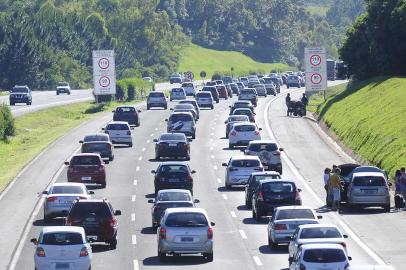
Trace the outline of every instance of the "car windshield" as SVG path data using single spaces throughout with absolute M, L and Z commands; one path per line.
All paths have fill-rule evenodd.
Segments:
M 176 105 L 174 109 L 178 109 L 189 110 L 194 110 L 194 109 L 193 105 L 189 104 L 179 104 L 177 105 Z
M 248 148 L 249 151 L 259 152 L 262 151 L 267 151 L 271 152 L 273 151 L 277 151 L 278 149 L 277 145 L 274 143 L 263 143 L 265 144 L 257 143 L 252 143 L 254 144 L 250 144 Z
M 208 222 L 204 214 L 200 213 L 171 213 L 167 218 L 165 224 L 168 227 L 206 227 L 208 226 Z
M 73 165 L 100 165 L 101 163 L 100 158 L 97 156 L 74 156 L 71 160 L 70 164 Z
M 313 213 L 310 209 L 287 209 L 285 210 L 280 210 L 277 215 L 276 220 L 296 219 L 315 219 L 315 217 Z
M 109 138 L 107 134 L 106 135 L 102 134 L 100 135 L 91 135 L 85 136 L 84 141 L 85 142 L 102 141 L 109 141 Z
M 178 141 L 186 141 L 186 138 L 184 134 L 164 134 L 160 136 L 160 140 L 163 141 L 175 140 Z
M 23 87 L 16 87 L 12 89 L 12 92 L 15 93 L 28 93 L 28 89 Z
M 353 172 L 356 167 L 359 167 L 359 165 L 353 164 L 355 165 L 339 166 L 339 167 L 341 171 L 340 174 L 342 176 L 347 176 L 352 172 Z
M 325 249 L 319 248 L 321 249 L 312 249 L 306 250 L 303 256 L 303 260 L 306 262 L 317 263 L 333 263 L 342 262 L 346 261 L 346 257 L 342 249 Z
M 183 89 L 177 88 L 173 89 L 172 88 L 172 93 L 183 93 Z
M 231 165 L 234 167 L 259 167 L 260 165 L 260 161 L 256 160 L 233 160 Z
M 216 90 L 216 88 L 212 86 L 208 87 L 203 87 L 202 91 L 207 91 L 211 92 L 212 90 Z
M 190 195 L 188 193 L 184 192 L 164 192 L 159 194 L 157 200 L 160 201 L 190 201 L 191 199 Z
M 266 183 L 262 184 L 262 188 L 264 193 L 271 194 L 276 193 L 280 194 L 281 193 L 291 193 L 295 191 L 295 187 L 292 183 L 286 182 L 268 182 L 270 183 Z
M 58 86 L 67 86 L 65 87 L 69 86 L 69 84 L 65 82 L 60 82 L 59 81 Z
M 252 114 L 251 110 L 247 109 L 238 109 L 234 111 L 233 115 L 244 115 L 251 116 Z
M 111 217 L 112 215 L 108 205 L 105 203 L 83 202 L 78 202 L 80 203 L 75 203 L 72 207 L 69 213 L 69 217 L 82 218 L 92 216 L 100 217 L 104 218 Z
M 379 176 L 358 176 L 353 178 L 353 185 L 356 186 L 385 186 L 385 180 L 383 177 Z
M 256 130 L 256 127 L 253 125 L 239 125 L 234 127 L 235 131 L 240 132 L 251 132 Z
M 82 187 L 80 186 L 55 186 L 50 190 L 49 194 L 83 194 L 85 193 Z
M 172 175 L 184 176 L 188 175 L 188 170 L 187 166 L 183 165 L 164 165 L 160 167 L 160 169 L 159 174 L 162 176 L 174 176 Z
M 91 142 L 83 144 L 83 148 L 82 148 L 84 152 L 87 151 L 91 151 L 106 150 L 106 149 L 110 150 L 110 145 L 109 143 L 97 142 Z
M 318 227 L 316 228 L 306 228 L 302 229 L 300 236 L 300 239 L 304 239 L 321 238 L 340 238 L 342 237 L 340 233 L 337 228 L 331 227 L 327 227 L 321 228 L 323 227 Z
M 106 128 L 106 130 L 128 130 L 130 129 L 128 125 L 124 124 L 108 124 Z
M 159 92 L 150 92 L 149 95 L 149 97 L 164 97 L 164 94 Z
M 115 112 L 118 113 L 132 113 L 136 112 L 136 109 L 133 107 L 119 107 L 118 109 L 117 107 Z
M 68 232 L 55 232 L 53 233 L 48 233 L 44 234 L 42 240 L 41 244 L 46 245 L 77 245 L 84 244 L 82 235 L 80 233 Z
M 170 121 L 175 122 L 180 121 L 184 122 L 193 121 L 193 117 L 191 115 L 185 114 L 172 114 L 170 117 Z

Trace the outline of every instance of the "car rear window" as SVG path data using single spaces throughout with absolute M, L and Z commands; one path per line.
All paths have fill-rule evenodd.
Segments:
M 160 92 L 150 92 L 149 95 L 151 97 L 164 97 L 164 94 Z
M 204 214 L 198 213 L 171 213 L 167 218 L 164 224 L 168 227 L 204 227 L 208 226 L 208 222 Z
M 173 91 L 171 92 L 176 93 L 183 93 L 183 89 L 177 88 L 171 90 Z
M 274 143 L 263 143 L 265 144 L 259 143 L 249 144 L 248 150 L 258 152 L 263 151 L 267 151 L 271 152 L 273 151 L 277 151 L 278 149 L 277 145 Z
M 250 104 L 247 102 L 237 102 L 232 106 L 235 108 L 246 108 L 250 107 Z
M 262 188 L 263 192 L 270 194 L 275 193 L 290 193 L 294 192 L 295 188 L 295 187 L 292 183 L 286 182 L 268 182 L 270 183 L 266 183 L 262 184 Z
M 306 250 L 303 256 L 303 260 L 307 262 L 316 263 L 333 263 L 342 262 L 346 261 L 346 257 L 342 249 L 310 249 L 310 250 Z
M 159 194 L 157 200 L 160 201 L 190 201 L 191 199 L 190 195 L 188 193 L 182 192 L 165 192 Z
M 82 235 L 80 233 L 68 232 L 56 232 L 54 233 L 47 233 L 43 235 L 42 242 L 41 244 L 46 245 L 77 245 L 84 244 Z
M 98 143 L 90 142 L 92 143 L 87 143 L 83 144 L 83 147 L 84 151 L 97 151 L 106 150 L 106 149 L 110 150 L 109 146 L 111 145 L 108 143 Z
M 276 220 L 296 219 L 315 219 L 315 217 L 310 209 L 288 209 L 284 210 L 280 210 L 276 218 Z
M 84 141 L 84 142 L 101 141 L 109 141 L 109 137 L 106 133 L 105 137 L 104 135 L 93 135 L 85 136 Z
M 260 161 L 256 160 L 234 160 L 231 165 L 234 167 L 259 167 L 260 165 Z
M 108 130 L 129 130 L 129 126 L 125 124 L 108 124 L 106 128 Z
M 252 113 L 251 110 L 247 109 L 238 109 L 234 111 L 233 114 L 234 115 L 245 115 L 249 116 L 253 114 Z
M 211 96 L 211 93 L 206 93 L 200 92 L 199 94 L 198 92 L 196 96 L 198 97 L 207 98 L 211 98 L 212 94 Z
M 71 160 L 70 164 L 73 165 L 100 165 L 101 163 L 101 161 L 99 157 L 97 156 L 74 156 Z
M 193 117 L 191 115 L 185 114 L 173 114 L 171 115 L 169 120 L 173 122 L 182 121 L 182 122 L 193 121 Z
M 235 116 L 230 116 L 228 120 L 228 122 L 234 122 L 249 121 L 249 118 L 247 116 L 243 115 L 237 115 Z
M 238 125 L 237 127 L 236 125 L 234 129 L 238 132 L 251 132 L 256 130 L 256 127 L 252 125 Z
M 82 187 L 78 186 L 54 186 L 50 191 L 49 193 L 52 194 L 83 194 L 84 192 Z
M 216 88 L 212 86 L 206 87 L 206 86 L 202 88 L 202 91 L 207 91 L 211 92 L 212 90 L 216 90 Z
M 102 202 L 78 202 L 73 205 L 70 211 L 69 215 L 70 217 L 81 218 L 87 217 L 91 215 L 93 215 L 99 217 L 107 218 L 112 216 L 112 214 L 109 207 L 106 203 Z
M 194 109 L 193 105 L 189 104 L 179 104 L 175 106 L 175 109 L 179 109 L 190 110 L 194 110 Z
M 161 134 L 160 140 L 165 141 L 169 140 L 184 141 L 186 140 L 186 138 L 184 134 L 163 134 L 162 136 Z
M 193 87 L 194 86 L 193 83 L 184 83 L 183 82 L 182 87 Z
M 318 228 L 306 228 L 302 229 L 300 236 L 301 239 L 324 238 L 342 238 L 341 234 L 336 228 L 332 227 L 326 227 L 322 228 L 320 227 Z
M 265 86 L 263 85 L 255 85 L 254 87 L 257 89 L 261 89 L 265 90 Z
M 165 176 L 174 175 L 172 174 L 183 175 L 188 175 L 189 172 L 187 167 L 184 165 L 162 165 L 160 169 L 160 175 Z
M 385 186 L 385 180 L 383 177 L 377 176 L 358 176 L 353 179 L 353 185 L 356 186 Z
M 136 112 L 135 108 L 133 107 L 118 107 L 120 108 L 116 108 L 116 113 L 132 113 Z

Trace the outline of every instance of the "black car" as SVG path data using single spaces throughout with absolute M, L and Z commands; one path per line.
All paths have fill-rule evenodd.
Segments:
M 11 106 L 15 105 L 17 103 L 26 103 L 26 105 L 31 105 L 32 103 L 32 92 L 28 86 L 14 86 L 10 93 L 9 97 L 9 101 Z
M 163 162 L 158 166 L 157 170 L 150 171 L 154 174 L 154 178 L 155 196 L 159 190 L 168 189 L 184 189 L 189 190 L 193 195 L 193 179 L 192 175 L 196 171 L 192 171 L 187 163 L 183 162 Z
M 66 226 L 78 226 L 84 228 L 87 238 L 92 242 L 104 242 L 110 244 L 110 248 L 116 248 L 117 242 L 118 220 L 117 222 L 116 216 L 121 215 L 121 210 L 116 210 L 114 211 L 112 206 L 107 199 L 91 199 L 83 200 L 81 199 L 74 202 L 66 219 Z
M 276 179 L 280 179 L 281 177 L 279 173 L 275 172 L 257 172 L 251 174 L 245 187 L 245 205 L 249 208 L 253 207 L 252 206 L 252 197 L 253 193 L 257 188 L 259 185 L 260 181 L 265 180 Z
M 241 100 L 243 101 L 235 101 L 232 106 L 228 106 L 230 107 L 230 115 L 233 115 L 234 110 L 240 108 L 249 108 L 253 113 L 255 112 L 251 102 L 246 100 Z
M 271 214 L 272 215 L 275 208 L 280 206 L 301 205 L 302 203 L 300 193 L 302 189 L 298 189 L 293 181 L 279 180 L 262 180 L 256 189 L 253 193 L 252 198 L 252 215 L 256 220 L 260 220 L 264 216 Z
M 112 112 L 114 113 L 113 117 L 113 121 L 123 121 L 128 122 L 129 126 L 130 125 L 140 126 L 139 112 L 141 112 L 141 110 L 137 110 L 135 107 L 131 106 L 119 106 L 113 111 Z
M 360 166 L 361 165 L 357 164 L 347 163 L 349 164 L 344 164 L 338 165 L 338 167 L 340 170 L 340 174 L 342 182 L 341 183 L 343 188 L 341 192 L 341 201 L 347 201 L 347 193 L 348 187 L 350 183 L 352 174 L 351 174 L 355 168 L 360 167 Z
M 280 83 L 278 78 L 276 77 L 266 77 L 264 78 L 265 84 L 273 84 L 275 88 L 276 92 L 276 93 L 280 93 Z
M 216 103 L 219 103 L 219 97 L 220 99 L 219 94 L 217 88 L 214 86 L 204 86 L 202 90 L 202 91 L 206 91 L 211 92 L 213 99 Z
M 155 159 L 158 160 L 164 157 L 177 158 L 183 158 L 190 161 L 190 145 L 188 140 L 184 133 L 165 133 L 160 135 L 159 139 L 154 139 L 155 145 Z

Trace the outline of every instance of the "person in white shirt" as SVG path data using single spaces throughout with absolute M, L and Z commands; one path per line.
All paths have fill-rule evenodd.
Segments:
M 330 168 L 326 168 L 324 171 L 324 175 L 323 178 L 324 182 L 324 186 L 326 193 L 326 206 L 328 203 L 328 182 L 331 174 L 331 170 Z

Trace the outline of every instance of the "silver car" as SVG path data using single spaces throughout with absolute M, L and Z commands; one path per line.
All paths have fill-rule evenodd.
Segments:
M 53 217 L 63 217 L 67 215 L 73 203 L 77 199 L 91 199 L 91 195 L 95 193 L 92 191 L 88 191 L 86 187 L 83 183 L 54 183 L 48 191 L 44 191 L 43 194 L 45 195 L 44 210 L 44 221 L 46 222 L 50 221 Z
M 275 142 L 267 140 L 255 140 L 248 143 L 247 147 L 244 151 L 245 155 L 253 155 L 258 156 L 261 161 L 263 165 L 265 170 L 276 171 L 282 174 L 282 170 L 281 153 L 283 150 L 283 148 L 278 148 L 278 146 Z
M 199 108 L 204 107 L 208 107 L 212 109 L 214 109 L 214 101 L 211 92 L 203 91 L 202 92 L 198 92 L 196 95 L 196 100 L 199 107 Z
M 213 261 L 213 229 L 214 223 L 210 221 L 205 210 L 201 208 L 168 208 L 165 212 L 161 220 L 157 235 L 158 247 L 158 256 L 161 261 L 165 261 L 167 254 L 179 255 L 180 254 L 201 254 L 209 261 Z
M 354 173 L 353 175 L 347 191 L 347 202 L 350 207 L 353 206 L 369 207 L 374 206 L 380 206 L 384 208 L 386 212 L 390 212 L 390 201 L 389 184 L 385 176 L 382 172 L 361 172 L 359 173 Z
M 322 216 L 317 216 L 314 211 L 310 207 L 302 206 L 283 206 L 276 208 L 274 214 L 270 220 L 268 224 L 268 244 L 270 248 L 275 248 L 281 243 L 289 243 L 294 233 L 298 226 L 305 224 L 317 224 L 320 222 L 317 220 L 322 218 Z
M 225 187 L 228 189 L 232 187 L 232 185 L 246 185 L 251 174 L 255 172 L 263 172 L 263 167 L 258 157 L 254 156 L 238 156 L 230 158 L 229 163 L 223 163 L 222 166 L 226 167 L 225 180 Z
M 257 93 L 258 96 L 262 96 L 267 97 L 267 92 L 266 88 L 264 84 L 255 84 L 257 85 L 252 86 L 256 89 Z
M 188 136 L 192 137 L 192 139 L 195 139 L 196 133 L 196 126 L 195 121 L 193 115 L 189 112 L 175 112 L 171 114 L 169 118 L 164 120 L 167 122 L 167 132 L 170 133 L 182 133 Z

